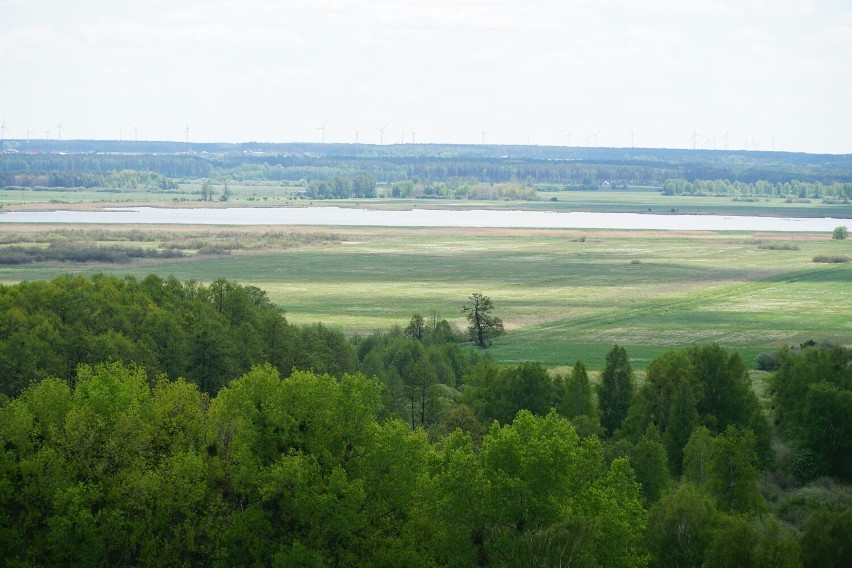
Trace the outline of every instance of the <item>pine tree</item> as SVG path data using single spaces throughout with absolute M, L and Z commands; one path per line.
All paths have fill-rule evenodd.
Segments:
M 601 414 L 601 423 L 607 435 L 611 436 L 620 426 L 625 417 L 633 395 L 634 385 L 633 374 L 626 351 L 623 347 L 617 345 L 607 354 L 605 367 L 601 375 L 601 383 L 598 389 L 598 401 Z

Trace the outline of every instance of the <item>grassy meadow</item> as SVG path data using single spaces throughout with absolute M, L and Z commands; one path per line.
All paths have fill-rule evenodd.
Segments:
M 638 369 L 664 350 L 689 344 L 714 342 L 740 351 L 749 362 L 761 351 L 815 339 L 852 345 L 852 263 L 826 264 L 811 262 L 815 255 L 852 257 L 852 241 L 832 241 L 827 234 L 686 233 L 615 231 L 330 228 L 261 229 L 265 232 L 335 233 L 340 240 L 298 239 L 297 247 L 266 246 L 224 255 L 191 255 L 181 259 L 145 259 L 126 265 L 81 265 L 66 263 L 0 266 L 0 281 L 9 283 L 34 278 L 48 278 L 67 272 L 173 276 L 207 282 L 222 277 L 263 288 L 297 323 L 322 322 L 355 334 L 406 324 L 412 314 L 435 311 L 463 329 L 465 323 L 461 309 L 470 293 L 478 291 L 490 296 L 509 333 L 495 341 L 491 353 L 501 363 L 536 359 L 553 368 L 582 359 L 593 368 L 601 368 L 605 354 L 615 342 L 625 346 Z M 187 239 L 247 239 L 260 228 L 181 228 Z M 37 242 L 41 233 L 33 227 L 5 226 L 1 233 L 28 232 L 30 241 Z M 142 246 L 156 246 L 158 230 L 174 239 L 174 228 L 141 228 L 154 233 Z
M 303 199 L 303 188 L 295 182 L 279 182 L 259 181 L 231 182 L 228 187 L 231 193 L 227 203 L 220 202 L 223 184 L 212 183 L 213 201 L 204 203 L 199 200 L 202 185 L 200 181 L 181 183 L 178 190 L 163 192 L 46 188 L 20 190 L 0 189 L 0 207 L 8 209 L 73 206 L 102 207 L 116 205 L 127 206 L 149 204 L 161 206 L 259 206 L 310 205 L 393 208 L 445 208 L 518 209 L 568 211 L 734 215 L 852 218 L 852 204 L 824 203 L 820 200 L 759 199 L 748 201 L 725 197 L 662 196 L 658 188 L 644 187 L 622 190 L 554 191 L 539 190 L 537 201 L 484 201 L 449 199 L 402 199 L 396 198 L 317 200 Z M 379 194 L 388 190 L 380 186 Z

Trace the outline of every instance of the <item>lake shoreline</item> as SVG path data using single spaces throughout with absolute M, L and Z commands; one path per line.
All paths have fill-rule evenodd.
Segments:
M 671 213 L 612 213 L 542 210 L 500 209 L 435 209 L 431 208 L 385 209 L 333 206 L 275 207 L 162 208 L 138 206 L 125 206 L 93 210 L 54 209 L 38 211 L 11 211 L 0 214 L 0 224 L 26 223 L 81 225 L 119 224 L 126 225 L 173 225 L 294 226 L 341 227 L 345 226 L 425 228 L 429 227 L 468 228 L 660 230 L 665 231 L 709 231 L 830 232 L 837 226 L 847 224 L 847 219 L 824 217 L 773 217 L 722 215 L 698 215 Z
M 585 208 L 581 206 L 568 208 L 547 208 L 548 202 L 503 201 L 497 202 L 478 201 L 473 203 L 459 202 L 458 205 L 439 200 L 414 200 L 410 203 L 390 202 L 321 200 L 307 201 L 291 201 L 283 203 L 255 203 L 247 204 L 230 202 L 174 201 L 155 200 L 134 202 L 123 201 L 67 203 L 29 203 L 16 205 L 12 204 L 0 207 L 0 215 L 9 212 L 40 212 L 63 211 L 100 212 L 121 208 L 184 209 L 188 210 L 203 209 L 215 210 L 230 209 L 297 209 L 326 207 L 345 209 L 385 211 L 407 211 L 424 210 L 447 211 L 517 211 L 567 213 L 627 213 L 641 215 L 680 216 L 719 216 L 718 212 L 656 210 L 650 211 L 639 209 L 629 212 L 614 210 Z M 724 213 L 725 217 L 808 218 L 829 218 L 816 209 L 812 211 L 800 208 L 795 210 L 795 216 L 776 215 L 756 208 L 746 214 L 735 212 Z M 852 207 L 850 207 L 849 216 L 836 218 L 840 220 L 852 220 Z M 530 203 L 539 203 L 542 207 L 531 206 Z

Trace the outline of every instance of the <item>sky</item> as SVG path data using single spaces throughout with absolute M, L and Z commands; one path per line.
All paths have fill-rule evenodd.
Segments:
M 0 0 L 0 118 L 3 138 L 59 138 L 84 139 L 185 140 L 193 142 L 313 142 L 505 144 L 775 150 L 852 154 L 852 5 L 851 1 L 723 0 L 206 0 Z

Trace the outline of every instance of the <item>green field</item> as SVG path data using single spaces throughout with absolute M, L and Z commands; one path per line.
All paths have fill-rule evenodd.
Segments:
M 308 245 L 293 249 L 169 260 L 150 260 L 127 266 L 32 265 L 0 268 L 0 281 L 11 282 L 34 278 L 48 278 L 64 272 L 131 274 L 140 277 L 150 273 L 208 282 L 221 277 L 265 288 L 273 300 L 285 308 L 291 321 L 301 323 L 320 321 L 356 334 L 405 324 L 414 312 L 426 314 L 433 310 L 460 327 L 465 327 L 461 308 L 469 294 L 478 291 L 490 296 L 509 333 L 495 342 L 491 352 L 498 361 L 539 360 L 549 366 L 565 365 L 579 358 L 598 369 L 613 342 L 625 345 L 638 369 L 667 348 L 689 344 L 715 342 L 740 351 L 751 362 L 758 352 L 812 339 L 852 344 L 852 264 L 823 264 L 811 262 L 816 254 L 852 257 L 851 241 L 832 241 L 829 235 L 783 235 L 760 239 L 744 233 L 705 233 L 693 235 L 616 231 L 408 230 L 338 229 L 343 242 Z M 781 246 L 799 250 L 776 250 Z

